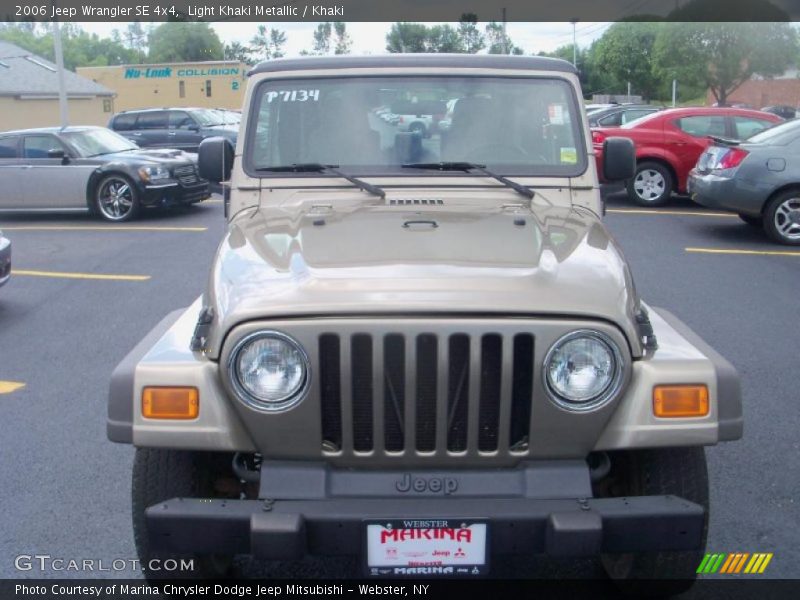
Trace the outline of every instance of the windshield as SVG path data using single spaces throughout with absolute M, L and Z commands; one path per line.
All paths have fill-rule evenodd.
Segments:
M 578 103 L 571 85 L 555 78 L 442 77 L 398 76 L 394 77 L 330 78 L 263 82 L 256 92 L 254 114 L 249 126 L 246 168 L 252 172 L 272 167 L 307 163 L 336 164 L 351 174 L 388 174 L 402 176 L 442 176 L 434 172 L 402 168 L 405 163 L 465 162 L 482 164 L 503 175 L 576 176 L 584 171 L 586 163 L 585 143 L 581 135 Z
M 795 139 L 800 135 L 800 120 L 793 120 L 781 123 L 747 138 L 747 143 L 762 143 L 778 145 L 786 145 Z
M 225 123 L 222 117 L 218 112 L 206 109 L 192 110 L 191 113 L 196 120 L 200 125 L 205 127 L 221 125 Z
M 138 149 L 138 146 L 127 139 L 107 129 L 92 129 L 88 130 L 67 132 L 61 134 L 66 141 L 76 150 L 81 157 L 87 157 L 133 150 Z

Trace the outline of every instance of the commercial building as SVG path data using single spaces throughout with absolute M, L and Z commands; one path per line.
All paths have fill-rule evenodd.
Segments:
M 248 66 L 238 61 L 210 61 L 208 62 L 126 65 L 98 67 L 78 67 L 78 73 L 116 92 L 115 110 L 119 111 L 155 107 L 199 107 L 241 109 Z
M 765 78 L 757 75 L 746 81 L 729 96 L 727 104 L 744 103 L 759 109 L 766 106 L 782 105 L 800 108 L 800 70 L 792 69 L 779 76 L 772 78 Z M 714 103 L 715 99 L 709 90 L 707 98 L 708 105 Z
M 56 65 L 11 43 L 0 41 L 0 131 L 23 128 L 59 125 L 60 117 L 58 94 L 59 84 Z M 114 91 L 70 71 L 64 70 L 64 81 L 67 95 L 70 125 L 105 125 L 115 109 Z

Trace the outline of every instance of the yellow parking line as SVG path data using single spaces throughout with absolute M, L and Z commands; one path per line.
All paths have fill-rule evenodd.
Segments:
M 223 203 L 223 200 L 219 199 L 209 199 L 204 201 L 203 200 L 202 204 L 219 204 Z
M 765 255 L 788 256 L 793 256 L 800 257 L 800 251 L 766 251 L 750 250 L 728 249 L 702 248 L 694 248 L 686 247 L 685 252 L 696 253 L 723 254 L 742 255 Z
M 738 216 L 732 213 L 718 212 L 685 211 L 675 210 L 658 210 L 636 209 L 607 209 L 606 213 L 625 214 L 648 215 L 661 215 L 684 216 L 695 216 L 710 217 L 735 218 Z
M 179 232 L 202 232 L 207 231 L 208 227 L 182 227 L 160 226 L 2 226 L 2 230 L 7 231 L 107 231 L 156 231 Z
M 0 380 L 0 394 L 9 394 L 20 389 L 25 387 L 25 383 L 10 381 L 4 381 Z
M 75 279 L 100 280 L 127 281 L 148 281 L 152 276 L 140 275 L 127 275 L 82 273 L 27 270 L 20 270 L 12 269 L 11 273 L 15 276 L 30 276 Z

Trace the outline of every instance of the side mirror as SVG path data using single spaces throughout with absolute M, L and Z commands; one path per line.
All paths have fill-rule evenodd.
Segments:
M 617 137 L 610 137 L 605 140 L 603 146 L 603 176 L 606 181 L 610 182 L 626 180 L 634 177 L 636 170 L 636 164 L 635 149 L 633 141 L 627 138 Z
M 230 141 L 223 137 L 211 137 L 205 139 L 200 143 L 198 153 L 198 166 L 201 177 L 213 182 L 218 183 L 229 179 L 231 173 L 234 155 L 234 149 Z
M 66 158 L 65 150 L 61 149 L 57 149 L 53 148 L 55 149 L 50 149 L 47 153 L 48 158 L 55 159 L 62 159 Z

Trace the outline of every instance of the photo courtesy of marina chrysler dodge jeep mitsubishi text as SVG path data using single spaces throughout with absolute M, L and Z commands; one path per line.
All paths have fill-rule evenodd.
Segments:
M 207 288 L 193 305 L 168 315 L 118 366 L 110 384 L 108 437 L 137 447 L 133 475 L 133 523 L 139 558 L 192 554 L 198 576 L 223 577 L 237 553 L 268 559 L 298 559 L 308 555 L 358 555 L 366 576 L 466 576 L 488 574 L 492 555 L 598 556 L 610 576 L 624 585 L 656 577 L 663 593 L 689 587 L 704 551 L 709 510 L 704 446 L 741 438 L 742 422 L 738 375 L 726 361 L 669 312 L 646 305 L 637 294 L 625 259 L 605 227 L 592 144 L 575 68 L 555 58 L 477 55 L 395 55 L 272 60 L 251 71 L 236 151 L 223 138 L 204 140 L 199 151 L 200 172 L 211 181 L 230 180 L 226 232 L 211 267 Z M 378 107 L 399 103 L 455 101 L 450 127 L 426 134 L 399 130 L 375 114 Z M 631 141 L 611 137 L 604 142 L 604 178 L 623 181 L 635 172 Z

